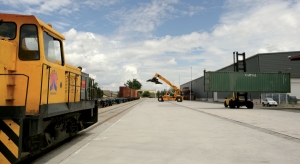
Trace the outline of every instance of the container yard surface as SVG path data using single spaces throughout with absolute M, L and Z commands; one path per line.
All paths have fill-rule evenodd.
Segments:
M 298 164 L 300 160 L 300 115 L 299 110 L 284 111 L 279 108 L 272 110 L 258 106 L 254 106 L 254 109 L 234 109 L 224 108 L 223 104 L 202 102 L 184 101 L 180 103 L 176 102 L 159 102 L 155 99 L 148 98 L 140 103 L 128 113 L 110 125 L 106 124 L 95 128 L 87 134 L 80 137 L 42 159 L 35 163 L 68 163 L 73 164 L 92 163 L 90 164 L 103 163 L 108 164 L 113 163 L 132 164 L 153 163 L 157 164 L 176 163 L 180 164 L 187 163 L 197 164 L 201 163 L 206 164 L 243 164 L 247 163 Z

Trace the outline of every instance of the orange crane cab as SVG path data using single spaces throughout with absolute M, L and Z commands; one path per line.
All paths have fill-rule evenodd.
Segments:
M 161 79 L 162 80 L 167 84 L 173 88 L 174 89 L 174 93 L 173 95 L 169 95 L 168 96 L 169 90 L 168 91 L 165 95 L 161 96 L 158 97 L 158 101 L 160 102 L 167 101 L 173 101 L 182 102 L 183 100 L 183 96 L 181 95 L 181 91 L 182 92 L 180 88 L 179 88 L 175 85 L 166 79 L 162 76 L 156 73 L 152 79 L 147 80 L 147 82 L 154 82 L 156 84 L 161 84 L 163 83 L 159 82 L 157 78 Z

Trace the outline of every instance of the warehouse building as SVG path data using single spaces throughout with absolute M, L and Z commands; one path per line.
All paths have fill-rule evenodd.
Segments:
M 300 51 L 296 51 L 292 52 L 288 52 L 268 53 L 263 53 L 257 54 L 246 59 L 246 72 L 276 73 L 280 72 L 285 73 L 290 73 L 291 81 L 291 93 L 269 93 L 247 92 L 250 96 L 254 103 L 255 104 L 260 104 L 262 99 L 266 97 L 271 97 L 280 104 L 287 103 L 291 101 L 297 101 L 300 97 L 300 61 L 290 60 L 290 58 L 295 56 L 299 56 Z M 204 92 L 204 78 L 203 76 L 181 85 L 180 86 L 181 89 L 185 88 L 191 88 L 192 92 L 194 96 L 194 100 L 207 101 L 213 101 L 224 102 L 225 97 L 231 97 L 232 93 L 224 92 Z M 216 71 L 219 72 L 234 72 L 234 65 L 232 64 Z M 205 71 L 211 71 L 210 69 Z

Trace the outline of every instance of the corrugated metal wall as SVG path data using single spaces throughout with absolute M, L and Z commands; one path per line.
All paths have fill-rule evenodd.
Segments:
M 246 71 L 249 72 L 276 72 L 280 71 L 284 73 L 291 73 L 291 78 L 300 78 L 300 65 L 298 61 L 289 61 L 288 56 L 300 55 L 300 51 L 296 51 L 294 52 L 290 52 L 270 53 L 258 54 L 246 59 Z M 213 96 L 213 92 L 204 92 L 204 77 L 200 77 L 198 78 L 193 80 L 192 85 L 192 89 L 194 93 L 196 99 L 206 99 L 207 97 L 212 100 Z M 216 71 L 220 72 L 234 72 L 233 64 L 231 64 L 219 70 Z M 220 99 L 222 99 L 229 96 L 230 97 L 232 93 L 228 92 L 218 92 L 217 97 Z M 251 99 L 260 99 L 261 93 L 252 92 L 248 92 L 248 96 L 249 94 Z M 180 88 L 186 87 L 190 87 L 190 82 L 188 82 L 181 85 Z M 247 54 L 246 52 L 246 56 L 247 58 Z
M 204 92 L 204 77 L 199 77 L 201 78 L 194 79 L 192 83 L 192 90 L 194 94 L 194 97 L 197 99 L 206 99 L 207 97 L 209 98 L 213 98 L 212 93 Z M 189 82 L 181 85 L 180 84 L 180 88 L 183 89 L 185 87 L 191 88 L 191 83 Z
M 263 72 L 276 72 L 280 71 L 284 73 L 291 73 L 291 78 L 300 78 L 300 62 L 298 61 L 290 61 L 290 59 L 288 59 L 288 55 L 289 56 L 299 55 L 300 54 L 299 50 L 298 52 L 282 53 L 262 54 L 258 54 L 259 59 L 260 63 L 259 62 L 260 71 Z

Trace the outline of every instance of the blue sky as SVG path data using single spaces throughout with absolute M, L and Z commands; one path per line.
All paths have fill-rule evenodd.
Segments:
M 156 72 L 178 85 L 190 81 L 192 71 L 192 79 L 197 78 L 203 75 L 203 69 L 214 71 L 222 68 L 232 63 L 232 51 L 245 52 L 247 57 L 260 53 L 290 51 L 299 51 L 300 31 L 300 2 L 296 0 L 205 0 L 88 0 L 84 1 L 78 0 L 21 0 L 17 1 L 5 0 L 0 0 L 0 12 L 5 13 L 27 14 L 34 15 L 46 23 L 51 23 L 55 29 L 63 34 L 67 38 L 64 43 L 67 62 L 76 66 L 82 66 L 84 71 L 90 74 L 104 90 L 116 90 L 129 79 L 137 78 L 142 84 L 142 89 L 168 89 L 167 85 L 157 85 L 150 83 L 146 83 L 146 80 L 152 78 Z

